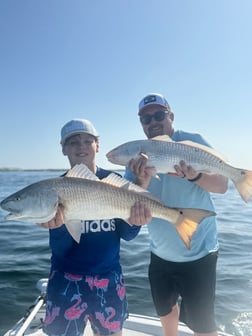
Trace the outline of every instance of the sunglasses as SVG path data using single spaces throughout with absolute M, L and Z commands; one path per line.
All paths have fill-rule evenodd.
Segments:
M 164 120 L 167 114 L 170 112 L 161 110 L 156 112 L 152 115 L 147 114 L 140 116 L 140 120 L 142 124 L 147 125 L 151 123 L 153 117 L 154 120 L 159 122 Z

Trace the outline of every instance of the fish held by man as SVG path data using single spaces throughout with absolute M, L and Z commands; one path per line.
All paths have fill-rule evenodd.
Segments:
M 62 205 L 64 209 L 65 224 L 69 232 L 78 243 L 81 235 L 81 220 L 95 220 L 107 218 L 121 218 L 125 220 L 130 217 L 130 208 L 138 201 L 143 202 L 150 209 L 152 216 L 166 220 L 172 223 L 189 250 L 191 238 L 201 221 L 208 216 L 215 215 L 215 213 L 210 211 L 198 209 L 185 209 L 169 208 L 157 200 L 147 191 L 124 179 L 113 173 L 101 181 L 84 165 L 81 164 L 75 166 L 63 177 L 52 178 L 36 182 L 26 187 L 4 199 L 0 204 L 1 208 L 9 212 L 5 219 L 8 220 L 32 222 L 33 223 L 43 223 L 53 219 L 57 211 L 58 206 Z
M 174 166 L 183 160 L 194 169 L 199 172 L 204 172 L 222 175 L 232 180 L 236 188 L 244 201 L 248 202 L 252 195 L 252 171 L 234 167 L 227 163 L 225 159 L 215 150 L 206 146 L 190 141 L 173 142 L 169 136 L 165 135 L 163 136 L 159 136 L 151 139 L 131 141 L 123 144 L 113 149 L 106 154 L 108 160 L 112 163 L 120 165 L 127 166 L 131 158 L 137 158 L 142 153 L 148 157 L 147 163 L 148 167 L 152 167 L 155 171 L 154 175 L 158 173 L 170 173 L 175 172 Z

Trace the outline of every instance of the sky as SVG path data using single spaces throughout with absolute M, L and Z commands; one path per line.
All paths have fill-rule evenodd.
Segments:
M 252 170 L 252 39 L 252 0 L 99 0 L 0 0 L 0 167 L 28 169 L 65 169 L 69 167 L 68 159 L 61 153 L 60 138 L 60 129 L 68 121 L 74 118 L 90 119 L 100 134 L 100 151 L 97 156 L 97 163 L 104 168 L 123 168 L 109 163 L 105 155 L 111 149 L 129 140 L 146 139 L 138 118 L 138 103 L 146 94 L 154 92 L 164 94 L 175 115 L 174 128 L 199 133 L 234 166 Z

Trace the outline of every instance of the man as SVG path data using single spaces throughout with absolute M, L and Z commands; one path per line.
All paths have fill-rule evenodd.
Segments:
M 151 217 L 149 210 L 139 203 L 132 207 L 128 223 L 120 219 L 89 220 L 81 221 L 82 231 L 80 242 L 76 243 L 64 225 L 64 209 L 59 208 L 56 217 L 47 223 L 41 225 L 50 229 L 50 245 L 52 252 L 50 273 L 47 291 L 47 306 L 44 327 L 46 334 L 53 336 L 61 335 L 70 336 L 78 336 L 82 334 L 88 319 L 95 334 L 121 336 L 123 324 L 128 315 L 125 287 L 120 262 L 120 239 L 131 240 L 138 234 L 140 227 L 132 224 L 136 223 L 140 225 L 149 221 Z M 67 156 L 71 167 L 77 164 L 84 164 L 101 179 L 109 175 L 111 171 L 98 167 L 96 163 L 96 155 L 99 150 L 99 136 L 95 128 L 87 119 L 73 119 L 64 125 L 61 131 L 61 142 L 63 155 Z
M 213 336 L 217 335 L 214 313 L 214 306 L 216 275 L 216 267 L 218 247 L 215 216 L 211 216 L 201 222 L 191 241 L 191 249 L 187 249 L 172 225 L 168 225 L 162 220 L 153 218 L 148 228 L 151 244 L 151 259 L 149 267 L 149 278 L 154 305 L 160 318 L 165 336 L 177 336 L 178 320 L 185 322 L 197 335 L 203 335 Z M 142 187 L 146 188 L 168 206 L 180 208 L 200 208 L 215 211 L 209 192 L 226 193 L 228 182 L 226 177 L 197 172 L 183 160 L 174 165 L 177 174 L 159 174 L 159 179 L 152 177 L 150 171 L 146 165 L 147 158 L 143 156 L 139 159 L 132 159 L 126 172 L 126 178 L 133 180 Z M 165 97 L 160 94 L 149 94 L 140 101 L 138 113 L 143 130 L 148 139 L 162 135 L 168 135 L 174 141 L 190 140 L 204 145 L 209 146 L 202 136 L 174 129 L 173 125 L 174 115 Z M 177 303 L 180 296 L 181 298 L 180 311 Z

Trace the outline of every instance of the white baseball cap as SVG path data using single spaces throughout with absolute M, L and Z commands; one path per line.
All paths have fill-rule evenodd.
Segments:
M 99 136 L 96 130 L 90 121 L 89 121 L 85 119 L 73 119 L 65 124 L 62 128 L 61 131 L 61 142 L 62 146 L 64 145 L 66 140 L 70 137 L 74 135 L 83 133 L 91 135 L 97 138 Z
M 145 107 L 151 105 L 159 105 L 166 108 L 171 111 L 171 109 L 167 101 L 163 95 L 155 93 L 150 93 L 141 100 L 139 104 L 139 110 L 138 114 L 141 115 L 142 112 Z

